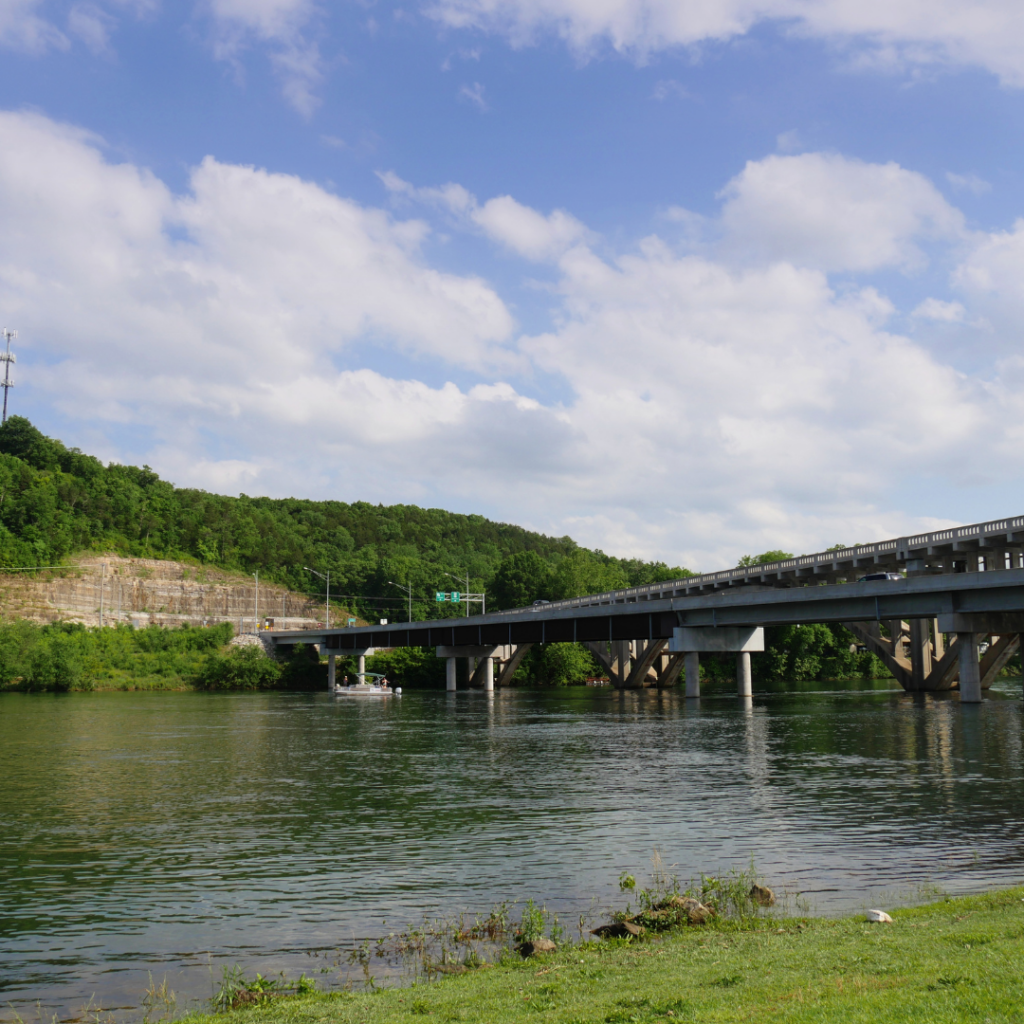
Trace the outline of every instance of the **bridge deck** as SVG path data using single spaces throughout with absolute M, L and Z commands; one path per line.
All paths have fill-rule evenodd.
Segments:
M 498 645 L 546 642 L 639 640 L 671 637 L 676 626 L 779 625 L 818 622 L 875 621 L 944 617 L 1001 616 L 1006 631 L 1024 632 L 1024 568 L 910 577 L 898 580 L 828 585 L 769 587 L 747 586 L 689 595 L 649 596 L 642 601 L 626 598 L 602 603 L 560 602 L 519 611 L 423 622 L 309 631 L 271 631 L 267 634 L 275 644 L 322 643 L 329 650 L 358 650 L 372 647 Z

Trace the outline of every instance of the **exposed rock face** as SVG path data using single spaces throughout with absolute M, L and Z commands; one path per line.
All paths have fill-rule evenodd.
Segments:
M 764 885 L 753 884 L 749 892 L 749 898 L 756 904 L 763 907 L 773 906 L 776 902 L 774 894 L 772 890 Z
M 556 945 L 552 940 L 542 937 L 534 940 L 521 943 L 517 948 L 521 955 L 525 958 L 540 953 L 552 952 L 556 950 Z
M 228 621 L 247 632 L 254 629 L 255 582 L 242 575 L 170 561 L 90 555 L 77 559 L 74 567 L 27 577 L 23 574 L 0 574 L 0 619 L 25 618 L 40 622 L 71 621 L 91 626 L 121 622 L 142 626 L 153 624 L 164 626 L 213 624 Z M 324 617 L 324 604 L 276 585 L 259 584 L 259 619 L 273 618 L 275 628 L 298 629 L 315 627 Z

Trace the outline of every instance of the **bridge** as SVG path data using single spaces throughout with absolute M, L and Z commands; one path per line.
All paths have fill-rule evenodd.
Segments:
M 700 697 L 699 662 L 701 653 L 733 653 L 737 660 L 737 690 L 742 697 L 751 694 L 750 654 L 764 649 L 764 626 L 839 622 L 884 662 L 900 685 L 909 692 L 936 692 L 958 689 L 961 703 L 976 703 L 1018 649 L 1024 628 L 1024 516 L 830 551 L 501 612 L 454 619 L 308 631 L 269 631 L 268 638 L 277 646 L 316 643 L 327 653 L 330 686 L 334 687 L 336 655 L 357 656 L 361 672 L 372 650 L 406 646 L 431 647 L 447 661 L 447 688 L 455 690 L 457 658 L 469 661 L 470 685 L 486 689 L 506 685 L 533 644 L 574 641 L 585 644 L 606 670 L 615 688 L 672 687 L 684 676 L 687 697 Z M 859 582 L 860 576 L 900 572 L 900 578 Z

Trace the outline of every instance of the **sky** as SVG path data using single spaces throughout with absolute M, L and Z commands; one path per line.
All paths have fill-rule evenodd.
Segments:
M 150 465 L 173 483 L 224 493 L 412 504 L 483 515 L 626 555 L 709 572 L 766 549 L 807 552 L 1024 513 L 1024 9 L 1018 0 L 206 0 L 0 0 L 0 325 L 19 330 L 10 410 L 103 460 Z

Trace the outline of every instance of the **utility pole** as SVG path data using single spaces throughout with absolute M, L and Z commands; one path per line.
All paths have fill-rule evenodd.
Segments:
M 408 596 L 408 617 L 407 622 L 412 623 L 412 590 L 411 586 L 405 586 L 388 580 L 389 585 L 393 585 L 405 591 Z
M 328 570 L 326 575 L 308 567 L 302 567 L 318 577 L 325 580 L 326 584 L 326 628 L 330 629 L 330 608 L 329 604 L 330 596 L 330 571 Z
M 6 424 L 8 404 L 8 393 L 10 388 L 14 386 L 14 382 L 10 377 L 10 370 L 11 364 L 16 362 L 16 357 L 10 350 L 11 341 L 17 338 L 17 331 L 4 327 L 3 336 L 6 342 L 6 352 L 0 354 L 0 358 L 5 364 L 4 380 L 0 384 L 4 389 L 2 422 Z

